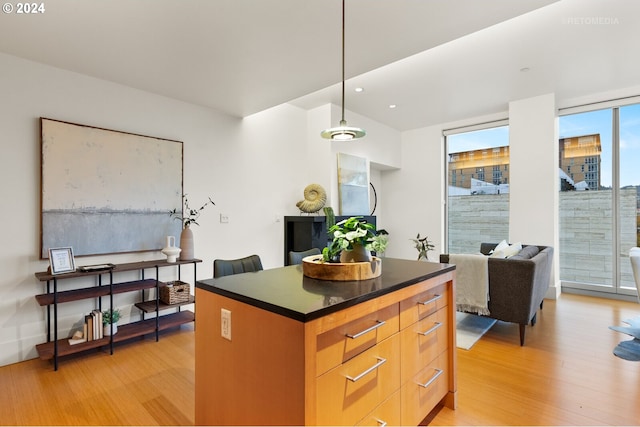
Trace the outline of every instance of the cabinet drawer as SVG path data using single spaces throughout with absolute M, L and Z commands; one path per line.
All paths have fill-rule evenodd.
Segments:
M 317 342 L 316 375 L 320 375 L 345 362 L 399 331 L 399 304 L 394 304 L 318 335 Z
M 416 425 L 420 424 L 433 408 L 445 397 L 448 392 L 448 353 L 444 352 L 436 359 L 403 385 L 401 392 L 402 397 L 401 410 L 401 425 Z
M 400 302 L 400 329 L 404 329 L 410 325 L 442 308 L 447 306 L 450 289 L 447 284 L 443 284 L 426 291 Z
M 410 379 L 424 367 L 438 357 L 441 353 L 447 349 L 448 341 L 448 330 L 449 326 L 448 317 L 448 310 L 443 308 L 401 331 L 401 349 L 403 357 L 403 361 L 401 371 L 401 378 L 403 383 Z
M 400 414 L 401 396 L 400 389 L 389 398 L 377 407 L 369 414 L 362 419 L 356 426 L 400 426 Z
M 376 407 L 400 388 L 400 344 L 399 334 L 395 334 L 340 366 L 324 374 L 317 379 L 317 424 L 324 425 L 353 425 L 362 419 Z

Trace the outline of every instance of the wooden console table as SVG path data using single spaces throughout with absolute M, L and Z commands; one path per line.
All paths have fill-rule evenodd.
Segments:
M 159 300 L 159 268 L 173 266 L 178 266 L 178 279 L 180 279 L 180 265 L 187 264 L 194 264 L 194 284 L 196 280 L 196 264 L 202 262 L 199 258 L 191 260 L 179 260 L 171 264 L 164 260 L 156 260 L 119 264 L 110 269 L 87 272 L 75 272 L 53 275 L 48 272 L 39 272 L 34 275 L 38 280 L 46 283 L 46 293 L 35 296 L 39 306 L 47 306 L 47 342 L 35 346 L 40 358 L 44 360 L 53 359 L 54 369 L 58 370 L 58 357 L 108 345 L 112 355 L 114 343 L 155 332 L 157 342 L 160 331 L 195 320 L 195 314 L 190 311 L 180 311 L 179 307 L 186 304 L 192 304 L 196 301 L 192 295 L 187 302 L 169 305 Z M 87 299 L 98 299 L 97 308 L 102 309 L 102 297 L 109 297 L 109 308 L 113 308 L 113 295 L 133 291 L 140 291 L 156 288 L 156 298 L 149 301 L 142 301 L 134 305 L 144 313 L 150 313 L 155 312 L 156 316 L 150 319 L 144 319 L 144 314 L 141 321 L 119 326 L 117 334 L 94 340 L 72 345 L 68 343 L 68 338 L 58 339 L 58 304 L 62 303 Z M 97 276 L 97 286 L 89 286 L 63 291 L 58 291 L 58 281 L 89 276 Z M 139 270 L 141 274 L 141 280 L 118 283 L 114 283 L 114 273 Z M 169 308 L 178 308 L 178 312 L 160 316 L 160 311 Z M 155 278 L 145 278 L 145 272 L 148 268 L 155 271 Z M 109 279 L 103 284 L 103 276 Z M 53 340 L 50 334 L 53 329 Z M 53 307 L 53 317 L 51 312 Z
M 455 266 L 451 265 L 384 258 L 382 275 L 374 279 L 350 282 L 321 281 L 303 276 L 299 265 L 200 281 L 195 285 L 198 302 L 196 337 L 196 409 L 195 420 L 197 425 L 333 425 L 418 425 L 440 401 L 452 409 L 456 404 L 455 288 Z

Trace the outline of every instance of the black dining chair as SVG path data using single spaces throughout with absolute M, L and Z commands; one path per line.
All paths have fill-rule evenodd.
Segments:
M 289 255 L 289 265 L 294 265 L 302 263 L 302 259 L 308 256 L 317 255 L 321 254 L 321 251 L 317 248 L 312 248 L 305 251 L 290 251 L 288 255 Z
M 263 268 L 260 257 L 257 255 L 252 255 L 247 257 L 229 260 L 215 259 L 213 264 L 214 272 L 214 278 L 243 273 L 248 272 L 253 272 L 263 270 Z

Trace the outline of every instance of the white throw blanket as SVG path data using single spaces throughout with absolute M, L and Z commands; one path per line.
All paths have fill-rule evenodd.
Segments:
M 470 312 L 485 315 L 489 315 L 488 305 L 489 295 L 488 270 L 488 257 L 481 254 L 449 254 L 449 263 L 456 265 L 456 307 L 458 311 Z

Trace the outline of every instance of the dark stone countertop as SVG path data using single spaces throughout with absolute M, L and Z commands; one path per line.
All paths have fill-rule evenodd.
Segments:
M 306 322 L 411 285 L 455 269 L 455 265 L 389 258 L 382 258 L 382 274 L 378 278 L 360 281 L 327 281 L 310 278 L 302 275 L 302 265 L 295 265 L 198 281 L 195 287 L 211 292 L 304 322 Z

